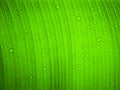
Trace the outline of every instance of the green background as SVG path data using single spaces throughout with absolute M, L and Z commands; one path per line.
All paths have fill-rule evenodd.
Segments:
M 120 0 L 0 0 L 0 90 L 120 90 L 120 36 Z

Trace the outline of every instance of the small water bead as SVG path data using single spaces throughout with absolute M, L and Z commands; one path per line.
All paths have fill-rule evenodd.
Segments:
M 97 11 L 96 15 L 99 16 L 99 13 Z
M 91 7 L 91 10 L 93 10 L 93 7 Z
M 105 52 L 108 52 L 110 50 L 106 49 L 105 48 Z
M 42 69 L 45 71 L 48 69 L 45 67 Z
M 56 9 L 59 9 L 60 8 L 59 5 L 56 5 Z
M 26 89 L 28 89 L 28 86 L 25 86 Z
M 93 19 L 92 15 L 91 17 L 89 17 L 90 20 L 94 20 Z
M 102 41 L 101 38 L 98 38 L 97 41 L 100 42 Z
M 86 56 L 83 54 L 80 56 L 83 58 Z
M 101 9 L 98 9 L 99 12 L 101 12 Z
M 31 75 L 30 78 L 31 79 L 34 77 Z
M 116 23 L 115 25 L 116 29 L 118 26 Z
M 9 18 L 11 18 L 10 14 L 8 17 Z
M 89 29 L 92 27 L 89 25 L 86 27 Z
M 80 61 L 83 63 L 84 63 L 84 60 Z
M 15 37 L 12 37 L 13 40 L 15 40 Z
M 106 15 L 103 15 L 103 18 L 106 18 Z
M 18 10 L 17 6 L 16 8 L 15 6 L 15 10 Z
M 25 31 L 26 35 L 28 32 L 26 29 Z
M 94 22 L 95 26 L 97 23 L 95 20 Z
M 12 53 L 14 52 L 14 49 L 11 49 L 9 50 L 11 54 Z
M 18 85 L 13 85 L 14 88 L 18 87 L 16 86 Z
M 78 15 L 77 20 L 78 21 L 80 21 L 80 17 Z
M 11 13 L 12 13 L 12 10 L 8 11 Z
M 85 46 L 88 47 L 90 45 L 86 44 Z
M 3 48 L 3 45 L 1 45 L 1 48 Z
M 80 48 L 83 49 L 83 46 L 81 44 Z
M 115 8 L 114 12 L 116 13 L 117 11 Z
M 24 12 L 21 10 L 18 12 L 21 14 Z
M 38 8 L 39 6 L 38 2 L 37 4 L 36 2 L 35 7 Z
M 21 55 L 17 54 L 18 57 Z
M 12 21 L 11 17 L 9 17 L 8 20 L 10 23 Z
M 115 84 L 116 83 L 112 83 L 113 87 Z
M 102 7 L 100 8 L 103 10 L 106 8 Z

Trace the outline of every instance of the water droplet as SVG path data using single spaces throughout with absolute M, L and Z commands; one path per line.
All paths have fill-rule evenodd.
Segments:
M 82 65 L 78 64 L 78 68 L 79 67 Z
M 108 52 L 110 50 L 106 49 L 105 52 Z
M 80 48 L 83 49 L 83 46 L 81 44 Z
M 1 48 L 3 48 L 3 45 L 1 45 Z
M 15 51 L 12 49 L 9 50 L 11 54 L 12 53 Z
M 114 83 L 111 84 L 114 85 Z
M 28 87 L 29 86 L 25 86 L 26 90 Z
M 80 17 L 78 15 L 77 20 L 78 21 L 80 21 Z
M 91 17 L 89 17 L 90 20 L 94 20 L 93 19 L 92 15 Z
M 25 33 L 28 33 L 27 29 L 26 31 L 25 29 Z
M 8 17 L 11 18 L 10 14 Z
M 12 21 L 10 17 L 8 20 L 10 23 Z
M 83 63 L 84 63 L 84 60 L 80 61 Z
M 16 10 L 15 14 L 18 15 L 19 14 Z
M 13 85 L 13 87 L 18 87 L 15 85 Z
M 15 40 L 15 37 L 12 37 L 13 40 Z
M 56 5 L 56 9 L 59 9 L 60 8 L 59 5 Z
M 84 45 L 87 47 L 88 47 L 88 44 Z
M 15 10 L 18 10 L 17 6 L 16 8 L 15 6 Z
M 86 56 L 83 54 L 80 56 L 83 58 Z
M 114 12 L 116 13 L 117 11 L 115 8 Z
M 21 14 L 24 12 L 21 10 L 18 12 Z
M 89 29 L 92 27 L 89 25 L 86 27 Z
M 101 12 L 101 9 L 98 9 L 99 12 Z
M 37 85 L 40 85 L 40 81 L 37 81 Z
M 106 18 L 106 15 L 103 15 L 103 18 Z
M 38 2 L 37 4 L 36 2 L 35 7 L 38 8 L 39 6 Z
M 99 13 L 96 13 L 97 16 L 99 16 Z
M 95 26 L 97 23 L 95 20 L 94 22 Z
M 31 75 L 30 78 L 31 79 L 34 77 Z
M 118 26 L 116 23 L 115 25 L 116 29 Z
M 101 42 L 101 38 L 98 38 L 97 41 L 100 42 Z
M 45 67 L 42 69 L 45 71 L 48 69 Z
M 18 57 L 21 55 L 17 54 Z
M 91 7 L 91 10 L 93 10 L 93 7 Z
M 11 13 L 12 13 L 12 10 L 8 11 Z
M 102 10 L 104 10 L 104 7 L 101 7 Z

